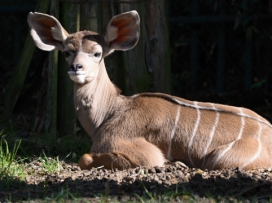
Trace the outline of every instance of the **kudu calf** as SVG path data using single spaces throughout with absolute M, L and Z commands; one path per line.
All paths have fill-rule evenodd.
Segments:
M 108 23 L 105 37 L 91 31 L 82 31 L 72 34 L 68 34 L 57 19 L 52 16 L 40 13 L 29 13 L 28 22 L 31 29 L 31 34 L 37 47 L 45 51 L 58 50 L 63 52 L 69 65 L 68 75 L 74 82 L 74 102 L 76 113 L 80 122 L 93 141 L 91 153 L 83 155 L 78 163 L 82 170 L 103 165 L 107 169 L 116 168 L 121 169 L 139 166 L 162 166 L 166 160 L 179 160 L 191 167 L 199 167 L 203 169 L 217 169 L 237 167 L 248 169 L 260 167 L 272 167 L 272 127 L 269 122 L 257 114 L 248 109 L 211 103 L 195 102 L 161 93 L 147 93 L 137 94 L 129 97 L 121 95 L 119 91 L 108 77 L 104 63 L 104 58 L 115 50 L 127 50 L 132 48 L 136 45 L 139 38 L 139 28 L 140 20 L 137 11 L 131 11 L 113 17 Z

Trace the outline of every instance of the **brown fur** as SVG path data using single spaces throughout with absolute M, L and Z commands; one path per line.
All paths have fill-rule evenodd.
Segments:
M 144 93 L 128 97 L 120 95 L 120 91 L 112 83 L 108 77 L 104 63 L 104 57 L 111 53 L 114 49 L 121 50 L 126 50 L 131 48 L 137 43 L 139 35 L 139 20 L 136 11 L 126 13 L 113 17 L 108 26 L 106 37 L 90 31 L 83 31 L 68 35 L 60 35 L 67 32 L 59 25 L 61 24 L 52 17 L 44 14 L 30 14 L 29 21 L 33 38 L 39 48 L 46 50 L 50 47 L 71 53 L 67 60 L 69 66 L 81 65 L 80 72 L 70 71 L 70 78 L 75 81 L 74 94 L 74 100 L 76 113 L 81 124 L 88 134 L 92 137 L 93 143 L 90 153 L 83 155 L 78 164 L 83 169 L 88 169 L 102 165 L 109 169 L 116 168 L 121 169 L 139 166 L 162 166 L 167 159 L 174 160 L 179 160 L 191 167 L 197 167 L 211 169 L 238 167 L 249 169 L 260 167 L 272 167 L 272 142 L 271 138 L 272 128 L 269 122 L 255 113 L 247 109 L 217 104 L 188 101 L 184 99 L 160 93 Z M 50 26 L 58 25 L 60 33 L 51 34 Z M 44 41 L 46 37 L 51 40 Z M 58 39 L 62 36 L 62 40 Z

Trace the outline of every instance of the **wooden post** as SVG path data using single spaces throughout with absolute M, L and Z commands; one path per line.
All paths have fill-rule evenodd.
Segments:
M 90 1 L 86 1 L 86 2 L 81 4 L 80 7 L 80 30 L 88 30 L 96 32 L 98 32 L 98 18 L 100 17 L 98 13 L 98 3 L 93 3 Z
M 76 123 L 76 117 L 74 109 L 73 90 L 73 83 L 70 79 L 67 73 L 68 69 L 68 65 L 63 55 L 60 53 L 58 72 L 58 130 L 59 136 L 71 135 L 75 135 Z M 60 21 L 62 25 L 68 33 L 73 33 L 79 31 L 79 4 L 75 4 L 68 2 L 60 2 L 60 8 L 61 12 Z
M 171 91 L 170 78 L 171 74 L 170 69 L 170 52 L 168 40 L 168 32 L 167 21 L 168 19 L 166 10 L 167 8 L 165 0 L 148 0 L 150 1 L 124 3 L 120 4 L 120 13 L 132 10 L 137 10 L 141 19 L 141 30 L 139 42 L 133 49 L 122 53 L 123 57 L 123 66 L 125 77 L 125 93 L 130 94 L 147 91 L 170 93 Z
M 56 136 L 57 134 L 57 98 L 58 70 L 58 50 L 57 52 L 56 50 L 49 53 L 48 75 L 47 91 L 46 98 L 46 104 L 45 119 L 45 123 L 44 128 L 47 133 L 50 133 L 51 136 Z M 59 2 L 54 0 L 51 0 L 50 15 L 54 15 L 57 19 L 59 16 Z
M 146 31 L 145 50 L 145 58 L 147 69 L 149 73 L 154 73 L 153 78 L 154 83 L 153 86 L 153 91 L 158 92 L 171 93 L 171 77 L 170 54 L 169 40 L 168 17 L 168 1 L 164 0 L 150 0 L 145 2 L 147 2 L 147 6 L 144 11 L 145 11 L 143 18 L 146 22 L 143 22 L 143 27 Z
M 146 7 L 142 4 L 146 4 L 143 2 L 130 2 L 128 3 L 121 3 L 119 7 L 119 13 L 126 12 L 132 10 L 137 10 L 140 16 L 141 20 L 141 27 L 140 38 L 136 46 L 132 49 L 128 51 L 122 52 L 122 70 L 123 68 L 125 82 L 124 87 L 124 93 L 129 95 L 146 91 L 153 91 L 153 81 L 152 77 L 154 72 L 149 73 L 146 65 L 145 58 L 145 46 L 148 41 L 146 34 L 146 30 L 144 26 L 145 22 L 144 16 Z

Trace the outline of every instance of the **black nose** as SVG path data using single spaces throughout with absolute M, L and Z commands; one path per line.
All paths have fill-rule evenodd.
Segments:
M 72 64 L 70 67 L 70 71 L 76 71 L 74 72 L 79 71 L 82 69 L 82 65 L 80 64 Z

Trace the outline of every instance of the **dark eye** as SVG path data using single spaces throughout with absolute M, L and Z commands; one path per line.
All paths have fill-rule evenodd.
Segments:
M 70 53 L 67 51 L 65 51 L 63 52 L 66 58 L 70 56 Z
M 101 56 L 101 52 L 98 52 L 93 55 L 96 57 L 100 57 Z

